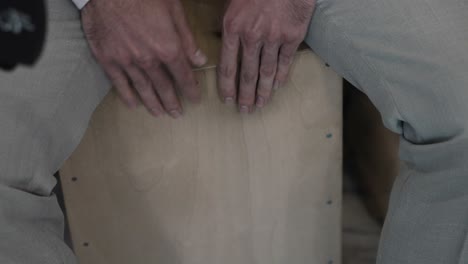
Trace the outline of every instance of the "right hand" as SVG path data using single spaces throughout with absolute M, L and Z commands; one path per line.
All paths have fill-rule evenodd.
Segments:
M 139 98 L 152 115 L 158 116 L 166 112 L 175 118 L 182 115 L 182 107 L 177 95 L 176 86 L 191 102 L 198 102 L 200 98 L 200 91 L 190 64 L 200 66 L 206 63 L 206 57 L 197 46 L 188 25 L 180 0 L 92 0 L 82 10 L 82 22 L 84 31 L 92 51 L 114 85 L 123 101 L 131 108 L 137 107 Z

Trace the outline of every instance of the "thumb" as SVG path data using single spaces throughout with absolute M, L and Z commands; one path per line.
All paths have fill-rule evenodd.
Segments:
M 175 1 L 178 3 L 175 3 L 173 16 L 175 21 L 176 28 L 180 36 L 182 43 L 183 48 L 190 62 L 195 66 L 201 67 L 207 63 L 207 56 L 203 52 L 198 46 L 192 33 L 188 22 L 186 17 L 184 11 L 182 4 L 178 1 Z

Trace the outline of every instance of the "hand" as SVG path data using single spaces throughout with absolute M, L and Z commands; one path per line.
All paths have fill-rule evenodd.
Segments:
M 166 112 L 176 119 L 182 114 L 182 108 L 176 92 L 176 86 L 190 100 L 196 102 L 200 100 L 200 91 L 190 65 L 200 66 L 207 62 L 205 55 L 198 49 L 185 17 L 182 5 L 179 0 L 93 0 L 88 3 L 82 11 L 82 22 L 84 31 L 94 55 L 102 66 L 123 100 L 129 107 L 136 107 L 140 99 L 151 114 L 158 116 Z
M 261 109 L 271 98 L 272 90 L 276 89 L 285 83 L 295 52 L 305 37 L 315 6 L 315 0 L 230 0 L 227 9 L 223 23 L 223 45 L 221 59 L 218 69 L 218 83 L 221 99 L 228 103 L 237 100 L 241 113 L 248 113 L 253 111 L 255 105 Z M 238 73 L 238 57 L 240 52 L 241 63 L 240 72 Z M 237 73 L 239 77 L 239 89 L 237 89 Z

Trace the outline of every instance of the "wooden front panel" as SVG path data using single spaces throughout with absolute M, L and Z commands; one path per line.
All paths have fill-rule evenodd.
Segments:
M 235 106 L 226 106 L 219 102 L 216 90 L 215 68 L 207 68 L 196 72 L 203 89 L 203 99 L 200 105 L 184 104 L 184 117 L 176 121 L 166 117 L 154 119 L 143 109 L 128 111 L 114 93 L 110 93 L 95 113 L 83 141 L 61 171 L 67 209 L 75 249 L 81 264 L 142 264 L 146 263 L 179 264 L 324 264 L 340 262 L 340 232 L 342 141 L 342 96 L 341 79 L 308 50 L 297 55 L 289 82 L 277 92 L 272 103 L 263 110 L 250 115 L 240 115 Z

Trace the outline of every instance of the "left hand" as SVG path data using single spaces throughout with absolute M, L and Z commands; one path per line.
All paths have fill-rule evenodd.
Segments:
M 251 113 L 256 107 L 261 108 L 270 100 L 273 91 L 286 82 L 288 74 L 294 55 L 305 36 L 315 7 L 315 0 L 230 0 L 227 9 L 223 23 L 223 45 L 220 63 L 218 69 L 218 85 L 221 98 L 225 103 L 238 102 L 240 113 Z M 241 63 L 240 71 L 238 74 L 238 63 Z M 237 77 L 239 73 L 239 85 L 237 85 Z M 240 52 L 241 62 L 238 58 Z

